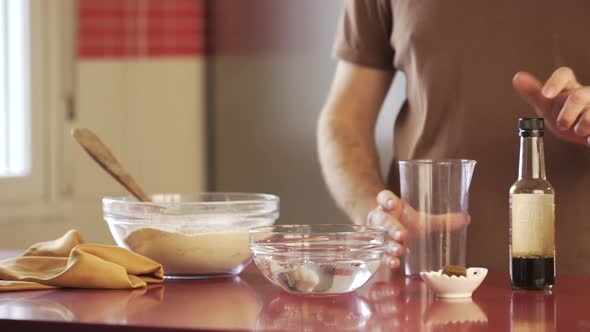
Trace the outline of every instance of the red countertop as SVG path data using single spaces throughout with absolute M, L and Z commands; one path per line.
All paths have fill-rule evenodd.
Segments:
M 310 297 L 289 295 L 272 286 L 252 264 L 239 277 L 220 279 L 175 281 L 167 280 L 163 284 L 135 290 L 91 290 L 67 289 L 0 293 L 0 331 L 35 329 L 69 331 L 166 331 L 201 330 L 210 331 L 246 330 L 269 331 L 273 330 L 316 331 L 521 331 L 590 331 L 590 276 L 558 275 L 553 293 L 533 292 L 512 292 L 507 274 L 490 272 L 471 300 L 447 301 L 435 298 L 422 281 L 398 276 L 383 268 L 364 286 L 356 292 L 340 296 Z M 18 252 L 0 251 L 0 259 L 13 256 Z

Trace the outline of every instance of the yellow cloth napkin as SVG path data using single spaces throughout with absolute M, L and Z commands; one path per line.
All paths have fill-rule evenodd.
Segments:
M 76 230 L 71 230 L 57 240 L 39 243 L 30 247 L 22 256 L 0 261 L 0 291 L 44 289 L 61 287 L 78 288 L 93 288 L 116 289 L 137 288 L 145 286 L 149 283 L 158 283 L 163 281 L 164 274 L 161 264 L 123 248 L 113 246 L 90 244 L 85 244 L 80 234 Z

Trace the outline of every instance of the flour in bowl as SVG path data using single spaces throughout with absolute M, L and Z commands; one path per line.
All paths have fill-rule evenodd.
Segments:
M 252 256 L 249 247 L 249 234 L 247 230 L 227 231 L 194 234 L 164 231 L 148 227 L 138 229 L 128 234 L 124 239 L 124 244 L 132 251 L 150 258 L 162 264 L 167 276 L 225 275 L 238 273 L 246 265 L 251 262 Z

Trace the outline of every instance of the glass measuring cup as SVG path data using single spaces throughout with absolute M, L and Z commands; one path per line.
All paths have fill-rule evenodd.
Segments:
M 469 187 L 476 162 L 472 160 L 458 159 L 446 160 L 407 160 L 399 161 L 401 198 L 405 202 L 401 220 L 408 230 L 408 236 L 406 241 L 405 272 L 406 276 L 418 276 L 420 272 L 440 270 L 447 265 L 466 265 L 466 255 Z

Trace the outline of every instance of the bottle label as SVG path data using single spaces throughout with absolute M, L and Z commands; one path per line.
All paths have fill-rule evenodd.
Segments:
M 512 256 L 531 257 L 554 257 L 554 195 L 550 194 L 513 194 L 511 197 L 511 230 Z

